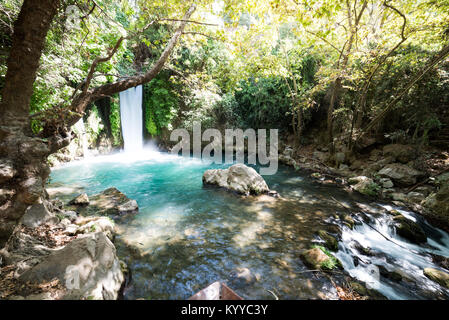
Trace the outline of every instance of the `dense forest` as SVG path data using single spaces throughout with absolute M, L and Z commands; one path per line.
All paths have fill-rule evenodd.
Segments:
M 0 299 L 188 299 L 215 281 L 224 279 L 222 290 L 239 299 L 449 299 L 449 64 L 449 0 L 260 0 L 191 1 L 103 0 L 1 0 L 0 11 Z M 224 136 L 227 129 L 278 129 L 280 170 L 274 175 L 261 177 L 257 172 L 261 165 L 208 165 L 170 152 L 177 142 L 169 138 L 175 129 L 184 128 L 191 133 L 198 122 L 203 130 L 215 128 Z M 132 155 L 126 152 L 127 142 L 142 138 L 140 149 Z M 79 274 L 75 266 L 87 260 L 91 271 Z M 248 157 L 252 142 L 248 137 L 243 149 Z M 138 109 L 126 113 L 126 104 Z M 70 268 L 78 278 L 69 278 Z M 371 280 L 373 267 L 378 278 Z

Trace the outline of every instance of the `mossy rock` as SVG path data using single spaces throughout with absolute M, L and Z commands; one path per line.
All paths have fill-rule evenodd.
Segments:
M 325 240 L 325 247 L 333 251 L 338 251 L 338 242 L 336 238 L 327 232 L 323 230 L 321 230 L 317 232 L 319 236 L 324 242 Z
M 423 272 L 425 276 L 441 285 L 442 286 L 449 289 L 449 274 L 443 271 L 432 268 L 425 268 Z
M 343 269 L 341 262 L 335 257 L 325 248 L 321 246 L 315 246 L 311 249 L 307 250 L 300 255 L 300 257 L 304 264 L 308 267 L 315 270 L 319 270 L 326 271 L 336 269 L 338 268 Z
M 400 282 L 402 279 L 402 275 L 399 273 L 395 271 L 389 271 L 388 269 L 381 265 L 376 265 L 378 268 L 381 276 L 382 276 L 395 282 Z
M 419 244 L 427 242 L 427 237 L 425 233 L 421 227 L 416 223 L 409 219 L 401 215 L 394 217 L 396 233 L 400 236 L 414 243 Z
M 342 219 L 344 224 L 348 226 L 351 229 L 353 229 L 355 224 L 355 222 L 353 218 L 349 215 L 345 214 L 346 215 L 343 215 Z
M 376 290 L 367 288 L 364 284 L 354 281 L 350 282 L 349 283 L 350 287 L 357 293 L 360 295 L 365 297 L 371 300 L 387 300 L 387 298 Z

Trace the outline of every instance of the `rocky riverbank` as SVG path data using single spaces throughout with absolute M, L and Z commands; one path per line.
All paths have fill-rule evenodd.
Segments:
M 430 150 L 418 151 L 414 146 L 397 144 L 390 144 L 380 147 L 373 148 L 365 154 L 350 155 L 342 151 L 331 155 L 328 149 L 323 147 L 315 147 L 303 148 L 297 151 L 286 145 L 279 157 L 280 162 L 293 167 L 298 170 L 307 170 L 317 182 L 327 184 L 338 184 L 350 192 L 355 191 L 370 197 L 390 201 L 396 205 L 406 207 L 422 215 L 434 225 L 449 232 L 449 153 L 436 150 Z
M 65 206 L 60 200 L 48 200 L 30 207 L 4 248 L 0 252 L 0 299 L 22 300 L 63 299 L 89 299 L 101 300 L 117 299 L 124 286 L 128 271 L 126 265 L 117 255 L 114 241 L 117 230 L 113 218 L 126 213 L 137 212 L 138 208 L 134 200 L 129 199 L 115 188 L 110 188 L 99 194 L 92 196 L 90 202 L 87 196 L 83 194 L 70 201 L 70 205 Z

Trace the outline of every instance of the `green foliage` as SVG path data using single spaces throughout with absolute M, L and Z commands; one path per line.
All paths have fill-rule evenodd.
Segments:
M 321 270 L 333 270 L 341 267 L 341 263 L 329 250 L 322 246 L 317 245 L 313 245 L 312 248 L 318 248 L 324 252 L 330 259 L 327 260 L 321 264 Z
M 114 95 L 111 99 L 110 109 L 110 113 L 109 117 L 111 128 L 111 132 L 113 140 L 113 145 L 115 146 L 119 146 L 122 144 L 121 125 L 120 111 L 119 100 L 118 95 Z
M 146 117 L 145 122 L 145 126 L 149 134 L 156 136 L 162 129 L 166 128 L 171 129 L 171 123 L 178 109 L 178 100 L 176 92 L 173 85 L 170 81 L 168 75 L 164 73 L 160 73 L 156 78 L 144 86 L 145 106 L 145 113 Z

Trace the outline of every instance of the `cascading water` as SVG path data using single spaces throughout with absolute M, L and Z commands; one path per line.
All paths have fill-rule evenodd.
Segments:
M 120 109 L 122 132 L 125 152 L 135 152 L 140 150 L 143 148 L 142 119 L 142 87 L 140 84 L 139 86 L 131 88 L 120 93 Z

